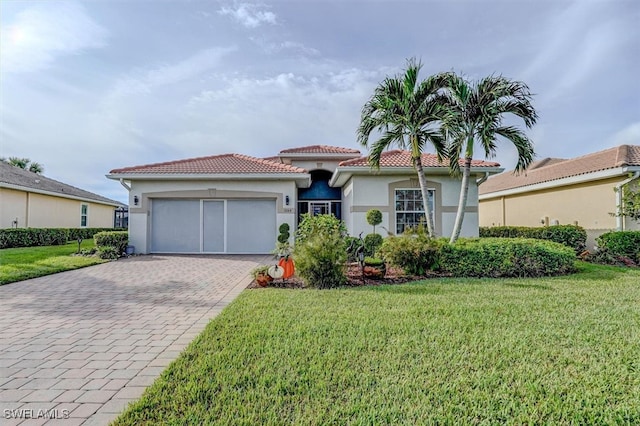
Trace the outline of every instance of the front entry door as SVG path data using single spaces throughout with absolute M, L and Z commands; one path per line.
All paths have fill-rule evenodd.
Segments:
M 330 212 L 330 203 L 328 202 L 310 202 L 310 209 L 309 209 L 312 216 L 324 214 L 329 214 Z

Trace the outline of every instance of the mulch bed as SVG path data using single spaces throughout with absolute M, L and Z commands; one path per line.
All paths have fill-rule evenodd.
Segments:
M 393 284 L 400 284 L 413 281 L 431 278 L 436 278 L 445 276 L 445 275 L 433 273 L 423 276 L 406 275 L 402 269 L 388 266 L 385 277 L 381 279 L 375 279 L 367 278 L 363 279 L 360 267 L 357 263 L 353 263 L 348 266 L 347 273 L 347 286 L 351 286 L 355 287 L 362 286 L 373 286 Z M 294 276 L 286 280 L 277 279 L 269 283 L 267 287 L 286 288 L 295 288 L 300 289 L 306 287 L 303 281 L 294 275 Z M 246 288 L 263 288 L 254 281 Z

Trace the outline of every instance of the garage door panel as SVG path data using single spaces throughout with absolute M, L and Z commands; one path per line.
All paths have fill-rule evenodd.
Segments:
M 224 252 L 224 201 L 203 201 L 203 251 L 210 253 L 220 253 Z
M 232 253 L 269 253 L 274 249 L 275 245 L 276 213 L 275 202 L 271 200 L 227 200 L 227 252 Z
M 158 199 L 152 201 L 151 242 L 152 252 L 179 253 L 195 253 L 200 252 L 200 200 L 180 200 Z

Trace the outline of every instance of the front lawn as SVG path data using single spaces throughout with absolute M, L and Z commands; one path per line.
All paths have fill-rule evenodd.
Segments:
M 579 274 L 543 279 L 437 279 L 402 285 L 321 290 L 249 289 L 221 313 L 143 395 L 114 425 L 164 424 L 508 424 L 640 424 L 640 271 L 581 264 Z
M 77 251 L 78 245 L 75 241 L 65 245 L 36 247 L 28 247 L 5 249 L 0 249 L 0 285 L 74 269 L 92 265 L 104 262 L 101 258 L 93 257 L 70 256 Z M 82 241 L 81 248 L 90 249 L 95 246 L 93 239 Z

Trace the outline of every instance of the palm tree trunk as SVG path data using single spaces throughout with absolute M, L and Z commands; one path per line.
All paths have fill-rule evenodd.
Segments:
M 472 159 L 471 157 L 465 157 L 460 193 L 459 203 L 452 233 L 450 240 L 450 244 L 454 244 L 459 237 L 463 223 L 464 215 L 468 199 L 468 195 L 470 175 L 470 171 Z
M 418 175 L 418 179 L 422 195 L 426 219 L 427 227 L 427 232 L 429 237 L 435 237 L 434 226 L 431 211 L 428 200 L 428 191 L 426 177 L 425 177 L 420 157 L 417 158 L 414 158 L 414 166 Z

